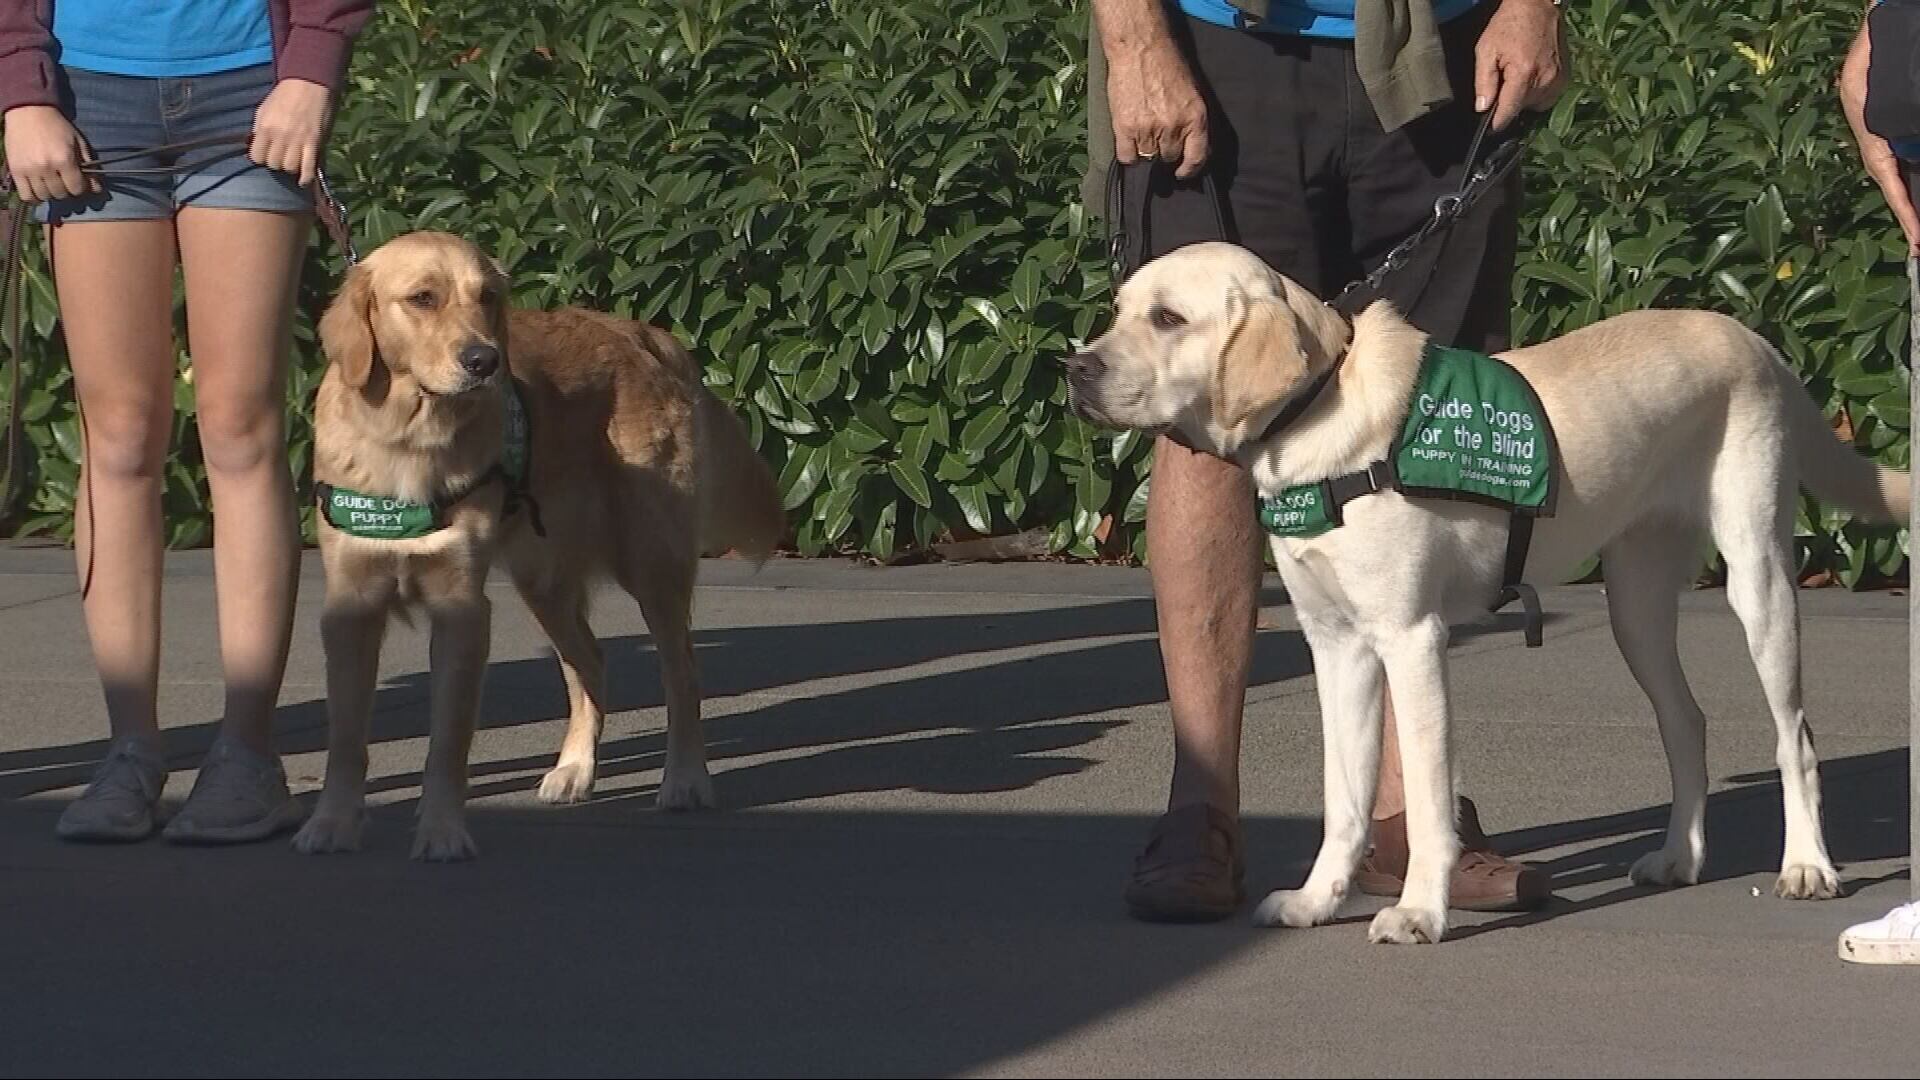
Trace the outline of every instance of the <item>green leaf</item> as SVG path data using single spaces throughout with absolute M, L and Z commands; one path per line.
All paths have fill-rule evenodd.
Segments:
M 778 480 L 778 485 L 782 493 L 782 505 L 784 509 L 791 510 L 803 505 L 815 492 L 824 476 L 827 457 L 825 447 L 801 447 L 789 459 Z
M 976 297 L 965 299 L 965 304 L 975 312 L 984 321 L 995 330 L 1001 329 L 1002 317 L 1000 310 L 991 300 Z
M 1038 263 L 1032 260 L 1028 260 L 1021 263 L 1014 273 L 1011 284 L 1011 295 L 1015 309 L 1026 313 L 1033 311 L 1037 305 L 1041 294 L 1042 272 Z
M 811 404 L 817 402 L 831 394 L 838 387 L 844 364 L 840 352 L 836 351 L 822 356 L 802 369 L 793 379 L 793 392 L 798 400 Z
M 992 531 L 992 516 L 986 491 L 980 484 L 953 488 L 953 493 L 969 529 L 979 535 L 990 535 Z
M 930 427 L 923 425 L 910 428 L 904 432 L 899 444 L 901 458 L 911 463 L 917 468 L 924 468 L 930 454 L 933 441 Z
M 878 355 L 890 340 L 893 323 L 893 313 L 883 304 L 871 304 L 866 308 L 862 325 L 862 343 L 868 355 Z
M 889 463 L 888 470 L 902 491 L 918 505 L 928 508 L 932 506 L 931 493 L 925 475 L 919 467 L 907 462 L 897 460 Z
M 900 223 L 898 217 L 887 217 L 874 232 L 868 247 L 868 267 L 876 273 L 886 267 L 893 254 L 894 246 L 897 241 Z
M 959 441 L 961 450 L 976 459 L 991 447 L 1008 425 L 1010 418 L 1009 410 L 1001 406 L 993 405 L 985 408 L 971 417 L 962 429 Z

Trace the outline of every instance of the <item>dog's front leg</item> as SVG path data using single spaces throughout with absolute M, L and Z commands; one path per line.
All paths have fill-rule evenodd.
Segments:
M 327 671 L 328 752 L 323 789 L 313 813 L 292 840 L 296 851 L 312 854 L 358 849 L 363 829 L 370 719 L 387 616 L 385 602 L 369 603 L 362 598 L 347 600 L 331 597 L 320 621 Z
M 490 645 L 490 601 L 476 588 L 472 595 L 432 610 L 430 743 L 422 785 L 422 791 L 412 857 L 429 861 L 456 861 L 474 857 L 478 850 L 468 831 L 465 818 L 470 753 Z
M 1304 886 L 1296 891 L 1274 891 L 1261 903 L 1254 918 L 1259 925 L 1305 927 L 1329 922 L 1348 894 L 1353 874 L 1364 852 L 1378 774 L 1382 733 L 1382 664 L 1376 653 L 1350 628 L 1331 630 L 1317 625 L 1303 613 L 1301 621 L 1313 653 L 1323 726 L 1325 817 L 1323 844 Z
M 1369 930 L 1370 941 L 1397 943 L 1438 943 L 1446 932 L 1450 877 L 1460 850 L 1455 818 L 1446 655 L 1449 631 L 1441 617 L 1429 615 L 1383 642 L 1386 676 L 1395 701 L 1404 781 L 1410 864 L 1400 903 L 1378 913 Z

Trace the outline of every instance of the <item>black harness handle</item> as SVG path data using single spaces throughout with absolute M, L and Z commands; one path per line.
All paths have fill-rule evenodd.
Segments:
M 1163 163 L 1148 158 L 1125 164 L 1115 161 L 1109 165 L 1106 177 L 1106 204 L 1110 233 L 1109 254 L 1114 286 L 1118 287 L 1146 262 L 1151 241 L 1150 210 L 1156 179 Z M 1222 199 L 1210 171 L 1203 171 L 1198 181 L 1211 210 L 1218 240 L 1233 241 L 1226 224 Z

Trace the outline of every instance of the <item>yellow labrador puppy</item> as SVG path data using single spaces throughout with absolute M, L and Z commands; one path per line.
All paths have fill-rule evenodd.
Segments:
M 1557 439 L 1552 516 L 1538 517 L 1524 561 L 1524 582 L 1561 582 L 1595 551 L 1603 556 L 1614 637 L 1653 706 L 1669 759 L 1674 799 L 1664 846 L 1631 868 L 1637 883 L 1695 883 L 1704 863 L 1704 719 L 1687 686 L 1676 648 L 1677 597 L 1699 567 L 1702 534 L 1710 534 L 1729 564 L 1729 602 L 1743 624 L 1774 721 L 1785 804 L 1784 857 L 1775 891 L 1790 898 L 1831 898 L 1838 884 L 1822 835 L 1817 761 L 1803 709 L 1792 531 L 1799 486 L 1879 523 L 1909 521 L 1906 475 L 1876 466 L 1839 441 L 1775 348 L 1731 318 L 1697 311 L 1646 311 L 1619 316 L 1499 358 L 1530 383 Z M 1411 861 L 1403 897 L 1370 925 L 1373 941 L 1439 942 L 1447 927 L 1449 871 L 1457 856 L 1446 651 L 1450 624 L 1481 615 L 1502 591 L 1509 511 L 1465 500 L 1407 496 L 1394 486 L 1361 485 L 1334 526 L 1311 536 L 1274 536 L 1273 552 L 1315 660 L 1325 742 L 1325 841 L 1302 889 L 1272 893 L 1256 913 L 1260 923 L 1308 926 L 1329 921 L 1344 898 L 1364 846 L 1380 752 L 1382 679 L 1392 685 L 1403 751 Z M 1072 406 L 1088 421 L 1115 428 L 1177 432 L 1197 449 L 1245 464 L 1263 497 L 1305 490 L 1396 455 L 1411 409 L 1434 406 L 1414 388 L 1425 375 L 1426 337 L 1383 302 L 1351 322 L 1242 248 L 1210 242 L 1181 249 L 1143 266 L 1119 291 L 1115 325 L 1067 362 Z
M 702 385 L 698 365 L 672 336 L 653 327 L 577 308 L 548 312 L 510 309 L 505 274 L 475 246 L 448 234 L 416 233 L 393 239 L 353 269 L 318 327 L 328 366 L 315 403 L 315 477 L 327 590 L 322 625 L 327 662 L 330 739 L 324 791 L 293 845 L 307 853 L 357 848 L 363 820 L 370 713 L 384 628 L 390 616 L 422 608 L 431 620 L 431 731 L 413 848 L 415 858 L 455 861 L 477 852 L 465 822 L 468 758 L 490 642 L 490 605 L 483 589 L 493 562 L 503 559 L 519 592 L 556 649 L 570 699 L 570 721 L 558 762 L 539 787 L 547 802 L 581 801 L 591 793 L 604 714 L 602 655 L 586 617 L 589 588 L 609 578 L 639 602 L 660 660 L 667 707 L 667 750 L 657 804 L 673 810 L 712 804 L 689 627 L 698 556 L 731 548 L 764 559 L 785 529 L 774 481 L 734 415 Z

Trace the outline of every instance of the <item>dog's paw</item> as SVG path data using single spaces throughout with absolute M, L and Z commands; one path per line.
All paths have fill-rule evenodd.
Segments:
M 1691 852 L 1664 847 L 1639 858 L 1630 868 L 1630 880 L 1637 885 L 1668 887 L 1697 884 L 1699 878 L 1702 860 Z
M 595 766 L 591 762 L 580 764 L 560 764 L 543 776 L 537 795 L 541 801 L 550 804 L 568 804 L 584 802 L 591 796 L 595 780 Z
M 1839 883 L 1837 875 L 1830 865 L 1795 864 L 1784 867 L 1776 881 L 1774 892 L 1778 897 L 1789 899 L 1823 900 L 1834 898 L 1839 895 Z
M 687 811 L 711 808 L 717 805 L 711 779 L 703 763 L 698 766 L 678 768 L 668 765 L 656 796 L 657 809 L 668 811 Z
M 294 835 L 290 845 L 299 853 L 310 855 L 359 850 L 365 816 L 361 813 L 347 813 L 315 812 Z
M 478 849 L 467 828 L 462 815 L 423 815 L 416 826 L 411 856 L 415 860 L 434 862 L 452 862 L 469 860 L 477 856 Z
M 1321 925 L 1331 920 L 1340 903 L 1341 897 L 1334 893 L 1312 892 L 1301 890 L 1280 890 L 1270 893 L 1255 910 L 1254 919 L 1256 925 L 1268 927 L 1283 926 L 1295 928 L 1304 928 Z
M 1409 944 L 1433 944 L 1439 942 L 1445 934 L 1447 922 L 1445 912 L 1416 909 L 1401 904 L 1380 910 L 1369 927 L 1369 941 L 1374 943 Z

